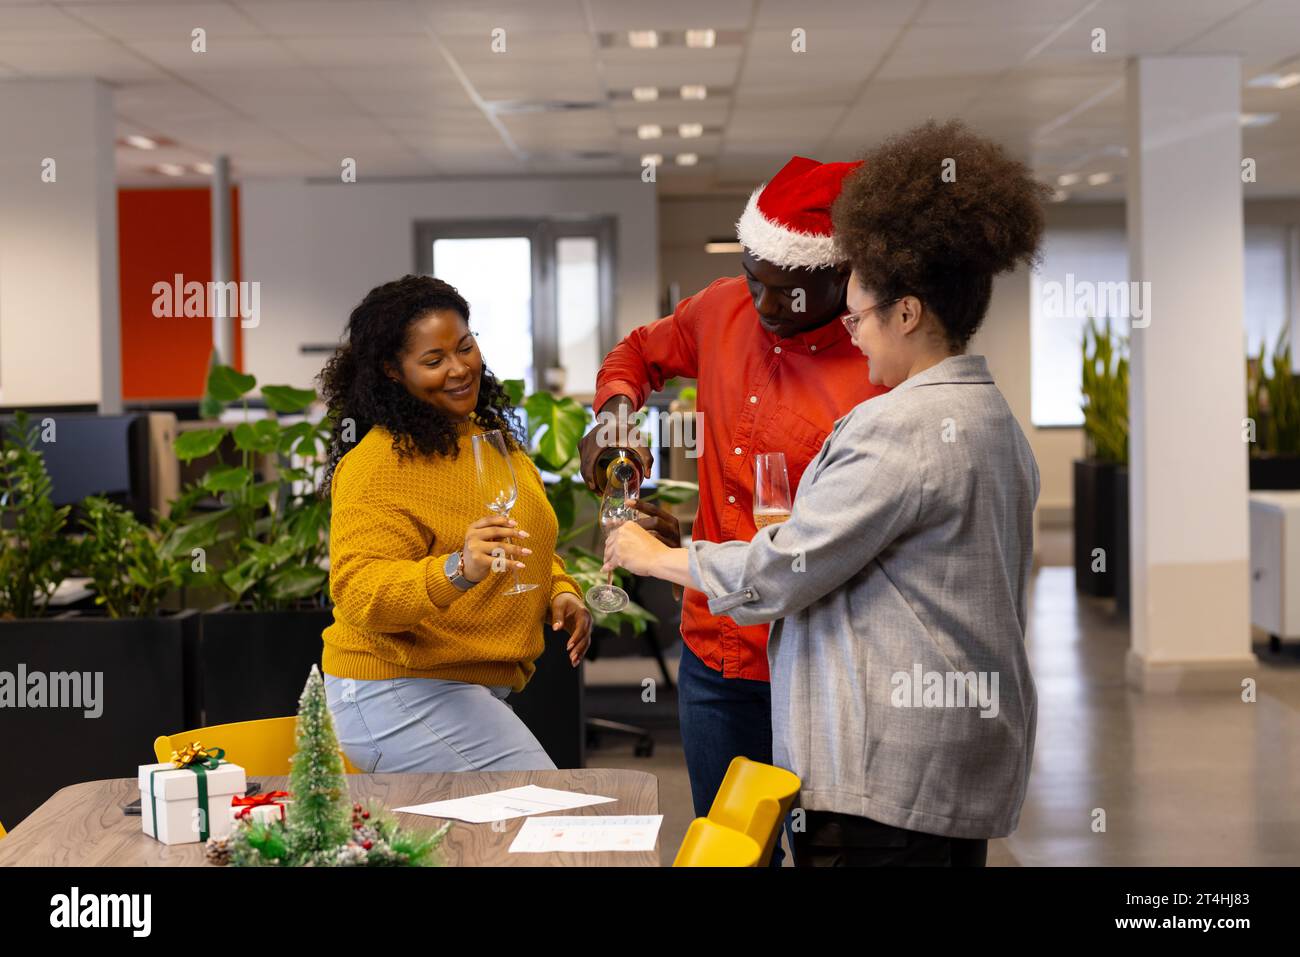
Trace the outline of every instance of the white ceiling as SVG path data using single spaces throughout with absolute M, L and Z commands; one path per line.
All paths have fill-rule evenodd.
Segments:
M 1245 152 L 1259 163 L 1256 195 L 1300 195 L 1300 85 L 1287 90 L 1248 88 L 1244 82 L 1300 54 L 1300 0 L 564 0 L 0 0 L 0 77 L 94 75 L 113 85 L 120 133 L 163 137 L 176 145 L 153 151 L 119 148 L 119 178 L 126 183 L 174 183 L 152 169 L 159 163 L 193 164 L 221 151 L 230 155 L 236 176 L 338 176 L 343 157 L 354 157 L 361 177 L 558 174 L 636 170 L 643 152 L 664 154 L 658 182 L 670 194 L 750 189 L 796 151 L 826 160 L 852 158 L 881 137 L 931 117 L 961 116 L 1030 159 L 1047 182 L 1066 172 L 1114 172 L 1111 185 L 1073 189 L 1074 200 L 1122 196 L 1125 57 L 1145 53 L 1241 53 L 1244 111 L 1281 114 L 1270 126 L 1244 129 Z M 706 27 L 720 32 L 713 49 L 603 47 L 598 36 L 635 29 L 678 30 Z M 510 113 L 508 100 L 595 103 L 594 108 L 558 113 Z M 626 96 L 633 85 L 652 85 L 673 96 L 654 103 L 632 103 Z M 681 101 L 674 93 L 683 83 L 706 84 L 711 92 L 703 102 Z M 685 141 L 676 134 L 680 122 L 703 123 L 705 136 Z M 638 141 L 636 127 L 660 123 L 664 139 Z M 677 167 L 672 158 L 687 149 L 700 155 L 697 167 Z M 806 30 L 807 53 L 791 52 L 791 30 Z M 191 51 L 191 30 L 206 30 L 207 53 Z M 1092 30 L 1106 29 L 1107 52 L 1092 53 Z M 491 31 L 505 29 L 506 52 L 492 52 Z

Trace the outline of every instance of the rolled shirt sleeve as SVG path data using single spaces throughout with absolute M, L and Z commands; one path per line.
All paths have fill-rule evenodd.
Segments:
M 863 405 L 841 420 L 800 484 L 788 521 L 759 530 L 751 542 L 691 542 L 688 557 L 692 576 L 701 586 L 713 614 L 730 616 L 738 625 L 760 624 L 793 615 L 843 585 L 918 520 L 920 510 L 922 481 L 908 432 L 891 428 L 879 409 Z

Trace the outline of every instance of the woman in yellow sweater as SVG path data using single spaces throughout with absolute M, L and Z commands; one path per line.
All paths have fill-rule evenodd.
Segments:
M 373 289 L 350 315 L 345 343 L 321 372 L 322 393 L 336 423 L 324 485 L 332 500 L 330 586 L 335 620 L 323 633 L 322 667 L 330 706 L 343 750 L 363 771 L 551 770 L 555 765 L 503 699 L 526 685 L 543 648 L 543 622 L 569 633 L 567 648 L 575 668 L 587 650 L 592 620 L 555 550 L 557 523 L 540 477 L 524 448 L 515 413 L 503 388 L 487 368 L 468 324 L 469 306 L 453 287 L 435 278 L 408 276 Z M 490 516 L 478 490 L 471 436 L 495 428 L 506 437 L 519 494 L 511 518 Z M 512 583 L 511 563 L 538 588 L 519 594 L 502 594 Z

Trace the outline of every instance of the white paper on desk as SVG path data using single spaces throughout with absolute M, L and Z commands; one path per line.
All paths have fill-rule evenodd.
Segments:
M 653 851 L 662 820 L 661 815 L 615 816 L 594 815 L 590 816 L 555 816 L 529 819 L 524 822 L 510 848 L 510 853 L 535 853 L 558 852 L 587 853 L 617 851 Z
M 396 811 L 437 817 L 458 819 L 470 823 L 486 823 L 537 814 L 571 809 L 612 802 L 617 799 L 530 785 L 462 798 L 432 802 L 420 805 L 396 808 Z

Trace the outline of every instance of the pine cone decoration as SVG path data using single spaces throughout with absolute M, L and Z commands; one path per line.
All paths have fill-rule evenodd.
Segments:
M 229 837 L 210 837 L 205 845 L 205 856 L 208 862 L 217 866 L 226 866 L 230 860 Z

